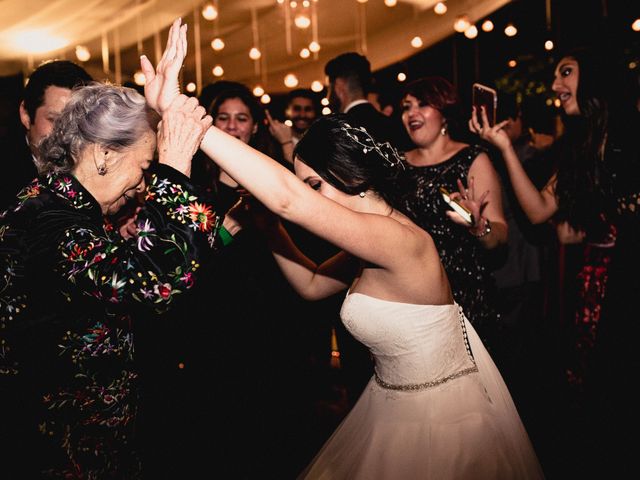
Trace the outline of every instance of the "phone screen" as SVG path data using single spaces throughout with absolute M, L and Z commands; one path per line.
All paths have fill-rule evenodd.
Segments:
M 480 107 L 484 106 L 491 126 L 495 125 L 496 120 L 497 100 L 497 92 L 493 89 L 482 84 L 474 83 L 472 93 L 472 102 L 476 109 L 479 122 L 482 123 L 481 111 Z

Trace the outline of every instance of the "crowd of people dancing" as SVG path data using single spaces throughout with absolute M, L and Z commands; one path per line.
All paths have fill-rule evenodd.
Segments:
M 172 25 L 158 66 L 141 56 L 145 91 L 94 81 L 82 68 L 67 60 L 44 63 L 30 75 L 19 110 L 26 137 L 3 150 L 13 165 L 3 191 L 0 221 L 0 263 L 3 275 L 0 321 L 0 396 L 2 472 L 9 478 L 135 479 L 188 478 L 203 473 L 213 478 L 393 479 L 536 479 L 625 472 L 631 467 L 633 445 L 625 442 L 638 424 L 631 379 L 638 361 L 633 349 L 639 326 L 630 301 L 638 290 L 640 194 L 639 97 L 627 95 L 603 56 L 593 49 L 577 48 L 557 59 L 549 86 L 562 104 L 558 110 L 504 92 L 499 95 L 498 122 L 491 123 L 485 109 L 465 111 L 454 83 L 437 75 L 411 80 L 384 108 L 371 97 L 372 73 L 367 57 L 350 51 L 326 63 L 327 97 L 334 113 L 320 116 L 315 93 L 302 89 L 289 92 L 284 119 L 263 108 L 246 85 L 225 80 L 211 85 L 197 97 L 180 94 L 179 73 L 188 50 L 186 27 L 179 18 Z M 469 220 L 449 207 L 442 190 L 469 215 Z

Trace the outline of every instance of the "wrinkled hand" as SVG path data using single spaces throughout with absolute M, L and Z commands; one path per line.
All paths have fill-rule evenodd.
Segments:
M 456 211 L 447 210 L 446 215 L 455 223 L 473 229 L 479 226 L 480 221 L 482 214 L 488 203 L 486 199 L 490 191 L 486 191 L 476 199 L 476 195 L 474 185 L 474 178 L 470 176 L 468 183 L 468 188 L 466 188 L 460 179 L 457 180 L 458 192 L 451 192 L 451 198 L 455 200 L 461 205 L 471 212 L 475 223 L 470 226 Z
M 155 110 L 161 114 L 167 109 L 176 96 L 180 94 L 179 75 L 187 50 L 186 24 L 182 25 L 179 17 L 173 23 L 169 31 L 166 48 L 155 70 L 147 57 L 143 55 L 140 60 L 141 68 L 146 80 L 144 90 L 147 103 Z
M 288 142 L 292 140 L 292 128 L 276 119 L 272 118 L 268 110 L 266 110 L 265 113 L 268 124 L 269 130 L 276 140 L 281 144 Z
M 197 98 L 178 95 L 171 103 L 164 113 L 158 128 L 158 141 L 159 163 L 167 164 L 189 177 L 191 172 L 191 159 L 199 147 L 203 137 L 207 130 L 212 124 L 212 119 L 199 104 Z
M 481 108 L 482 125 L 478 120 L 478 113 L 475 106 L 472 109 L 472 114 L 468 124 L 471 132 L 475 133 L 485 140 L 492 144 L 501 150 L 508 149 L 511 145 L 511 141 L 504 129 L 510 120 L 505 120 L 496 124 L 493 127 L 489 126 L 489 121 L 484 107 Z

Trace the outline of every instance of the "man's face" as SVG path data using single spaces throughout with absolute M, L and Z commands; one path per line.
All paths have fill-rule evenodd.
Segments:
M 300 135 L 306 131 L 316 118 L 316 112 L 312 100 L 304 97 L 295 97 L 289 104 L 286 111 L 286 115 L 292 122 L 292 128 L 296 134 Z
M 20 116 L 22 123 L 27 130 L 27 135 L 31 149 L 36 156 L 38 155 L 38 146 L 42 139 L 51 133 L 55 119 L 57 118 L 71 96 L 71 89 L 64 88 L 51 85 L 47 87 L 45 91 L 42 105 L 38 107 L 35 113 L 35 118 L 31 118 L 25 109 L 23 104 L 20 105 Z

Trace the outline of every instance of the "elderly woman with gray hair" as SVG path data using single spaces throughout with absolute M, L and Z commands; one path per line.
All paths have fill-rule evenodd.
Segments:
M 211 121 L 195 100 L 179 95 L 161 109 L 134 90 L 113 85 L 93 84 L 74 91 L 48 138 L 39 146 L 43 156 L 38 166 L 41 175 L 18 194 L 17 202 L 0 216 L 0 267 L 3 273 L 0 306 L 0 431 L 3 478 L 133 479 L 141 476 L 141 465 L 134 448 L 137 404 L 137 374 L 134 363 L 133 313 L 140 306 L 160 313 L 192 286 L 203 256 L 214 248 L 220 232 L 214 210 L 190 183 L 191 159 Z M 177 20 L 171 31 L 166 53 L 148 90 L 162 82 L 167 68 L 182 64 L 185 31 Z M 144 206 L 137 212 L 133 238 L 121 235 L 110 219 L 141 193 L 145 196 Z M 151 106 L 163 112 L 161 118 Z M 157 146 L 158 162 L 154 161 Z

